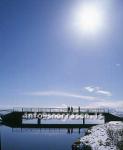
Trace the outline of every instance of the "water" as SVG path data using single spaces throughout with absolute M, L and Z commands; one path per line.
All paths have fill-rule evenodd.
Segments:
M 68 129 L 15 129 L 17 128 L 13 129 L 5 126 L 2 126 L 1 129 L 1 149 L 4 150 L 64 150 L 71 150 L 71 146 L 79 137 L 84 136 L 85 130 L 87 129 L 81 129 L 79 134 L 79 132 L 78 129 L 73 129 L 73 132 L 71 133 L 70 134 L 71 130 L 68 131 Z
M 85 133 L 87 129 L 81 128 L 80 130 L 78 129 L 63 129 L 54 128 L 56 129 L 40 128 L 22 128 L 24 129 L 18 128 L 12 128 L 2 125 L 1 127 L 0 125 L 1 131 L 1 149 L 4 150 L 72 150 L 72 144 L 79 138 L 85 135 Z M 32 120 L 31 120 L 28 122 L 32 124 Z M 27 121 L 23 121 L 23 123 L 27 123 Z M 34 121 L 35 123 L 35 120 Z M 75 123 L 75 120 L 74 121 Z M 48 124 L 48 121 L 47 122 Z M 78 121 L 77 122 L 78 124 Z
M 61 128 L 63 129 L 55 128 L 13 128 L 3 125 L 1 125 L 0 128 L 0 134 L 1 150 L 72 150 L 72 144 L 79 138 L 84 136 L 87 129 L 83 128 L 79 129 L 75 128 L 71 129 L 72 128 Z M 82 119 L 74 120 L 70 119 L 64 120 L 55 119 L 49 120 L 43 120 L 42 118 L 41 123 L 42 124 L 82 124 L 83 122 L 83 120 Z M 100 119 L 99 118 L 91 119 L 93 118 L 89 119 L 85 119 L 85 124 L 103 124 L 104 122 L 104 118 Z M 33 119 L 27 120 L 29 119 L 23 119 L 23 124 L 29 125 L 30 124 L 37 124 L 37 119 Z

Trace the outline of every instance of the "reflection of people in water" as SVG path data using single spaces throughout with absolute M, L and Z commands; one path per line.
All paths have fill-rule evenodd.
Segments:
M 71 130 L 71 133 L 73 133 L 73 127 Z
M 69 127 L 67 133 L 70 134 L 70 130 Z
M 73 132 L 73 128 L 68 128 L 68 129 L 67 133 L 70 134 L 74 133 Z

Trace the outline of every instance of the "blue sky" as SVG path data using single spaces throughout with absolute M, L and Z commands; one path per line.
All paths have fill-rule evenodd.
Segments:
M 105 106 L 121 106 L 123 99 L 122 91 L 123 87 L 123 42 L 123 4 L 122 0 L 104 0 L 100 1 L 96 0 L 52 0 L 0 0 L 0 107 L 9 106 L 38 106 L 43 107 L 68 105 L 81 106 Z M 78 30 L 78 27 L 74 27 L 75 18 L 74 14 L 78 10 L 78 6 L 85 5 L 92 4 L 98 6 L 103 13 L 102 24 L 100 31 L 91 33 Z

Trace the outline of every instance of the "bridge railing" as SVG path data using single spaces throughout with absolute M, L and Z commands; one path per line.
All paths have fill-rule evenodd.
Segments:
M 12 109 L 14 110 L 12 111 L 17 112 L 47 112 L 45 113 L 50 112 L 66 112 L 69 110 L 66 108 L 24 108 L 26 107 L 22 108 L 16 107 Z
M 14 110 L 12 111 L 17 112 L 35 112 L 50 113 L 63 113 L 61 112 L 66 113 L 72 112 L 75 113 L 109 113 L 109 109 L 107 108 L 83 108 L 77 107 L 79 108 L 72 108 L 74 107 L 70 108 L 71 107 L 67 108 L 57 108 L 59 107 L 55 108 L 28 108 L 22 107 L 24 108 L 18 107 L 16 107 L 12 109 Z

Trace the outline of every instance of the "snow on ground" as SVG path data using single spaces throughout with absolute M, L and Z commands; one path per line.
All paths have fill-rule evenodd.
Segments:
M 113 121 L 102 125 L 98 125 L 93 127 L 89 130 L 88 131 L 88 135 L 85 136 L 80 139 L 81 145 L 87 145 L 91 146 L 92 150 L 119 150 L 116 146 L 117 142 L 121 141 L 121 136 L 120 131 L 123 131 L 123 122 L 119 122 Z

